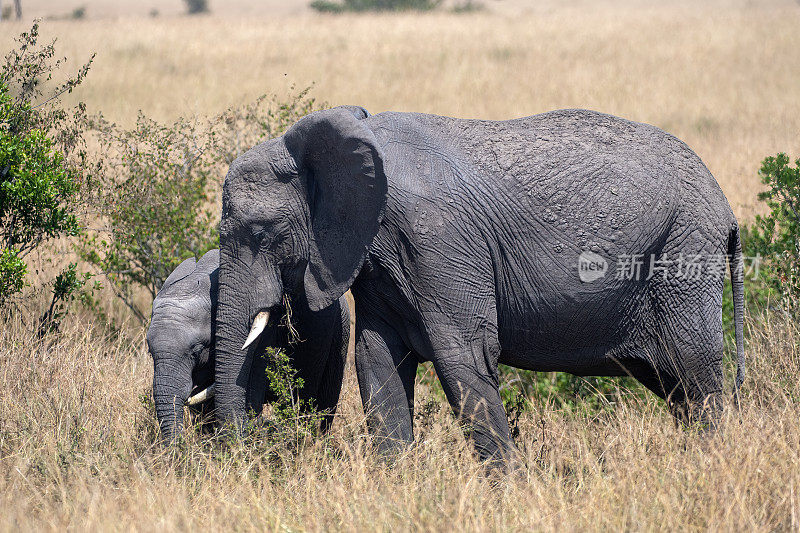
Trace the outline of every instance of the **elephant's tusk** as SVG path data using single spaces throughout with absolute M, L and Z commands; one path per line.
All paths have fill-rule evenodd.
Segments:
M 196 405 L 214 397 L 215 393 L 215 385 L 212 383 L 210 386 L 198 393 L 188 398 L 187 405 L 191 406 Z
M 269 311 L 261 311 L 256 316 L 254 320 L 249 334 L 241 349 L 244 350 L 253 342 L 258 338 L 265 328 L 269 318 Z

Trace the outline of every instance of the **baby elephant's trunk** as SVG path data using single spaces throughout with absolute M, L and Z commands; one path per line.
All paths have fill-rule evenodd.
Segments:
M 187 365 L 173 359 L 173 360 L 158 361 L 155 366 L 153 386 L 153 393 L 157 416 L 161 431 L 162 438 L 165 443 L 170 442 L 182 432 L 184 407 L 191 389 L 191 369 Z

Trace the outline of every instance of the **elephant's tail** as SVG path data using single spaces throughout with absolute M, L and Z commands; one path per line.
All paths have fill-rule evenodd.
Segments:
M 737 370 L 734 388 L 734 397 L 737 407 L 739 404 L 739 390 L 744 380 L 745 372 L 745 360 L 743 330 L 744 322 L 744 288 L 743 261 L 739 226 L 735 223 L 729 235 L 728 245 L 734 314 L 734 324 L 737 359 Z

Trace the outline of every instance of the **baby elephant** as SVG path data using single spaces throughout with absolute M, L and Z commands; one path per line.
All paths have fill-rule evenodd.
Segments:
M 153 394 L 162 437 L 167 442 L 173 440 L 183 429 L 183 406 L 187 404 L 196 412 L 207 413 L 213 410 L 213 390 L 215 351 L 215 324 L 217 305 L 219 250 L 208 251 L 197 263 L 193 257 L 186 260 L 169 276 L 153 302 L 152 319 L 147 335 L 148 348 L 154 363 Z M 272 318 L 259 339 L 258 354 L 269 346 L 285 350 L 304 385 L 299 394 L 301 398 L 325 413 L 322 424 L 323 431 L 329 427 L 340 395 L 350 331 L 350 317 L 346 300 L 342 296 L 330 306 L 317 312 L 311 311 L 305 301 L 291 303 L 291 324 L 295 331 L 291 343 L 288 330 Z M 249 374 L 239 376 L 248 391 L 247 409 L 259 413 L 264 403 L 272 400 L 265 374 L 267 360 L 262 357 Z

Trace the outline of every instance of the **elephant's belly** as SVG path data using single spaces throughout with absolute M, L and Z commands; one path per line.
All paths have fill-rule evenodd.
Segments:
M 506 307 L 500 317 L 498 326 L 501 346 L 501 363 L 529 370 L 544 371 L 561 371 L 589 375 L 597 374 L 612 375 L 619 366 L 613 361 L 626 353 L 626 343 L 636 328 L 643 313 L 643 285 L 628 287 L 620 286 L 608 291 L 592 291 L 576 289 L 569 293 L 545 295 L 537 294 Z
M 541 372 L 550 372 L 554 371 L 571 373 L 576 375 L 591 376 L 620 376 L 628 374 L 619 363 L 620 358 L 616 354 L 629 352 L 623 344 L 600 345 L 557 352 L 538 349 L 530 346 L 527 350 L 502 350 L 499 363 L 517 368 Z

